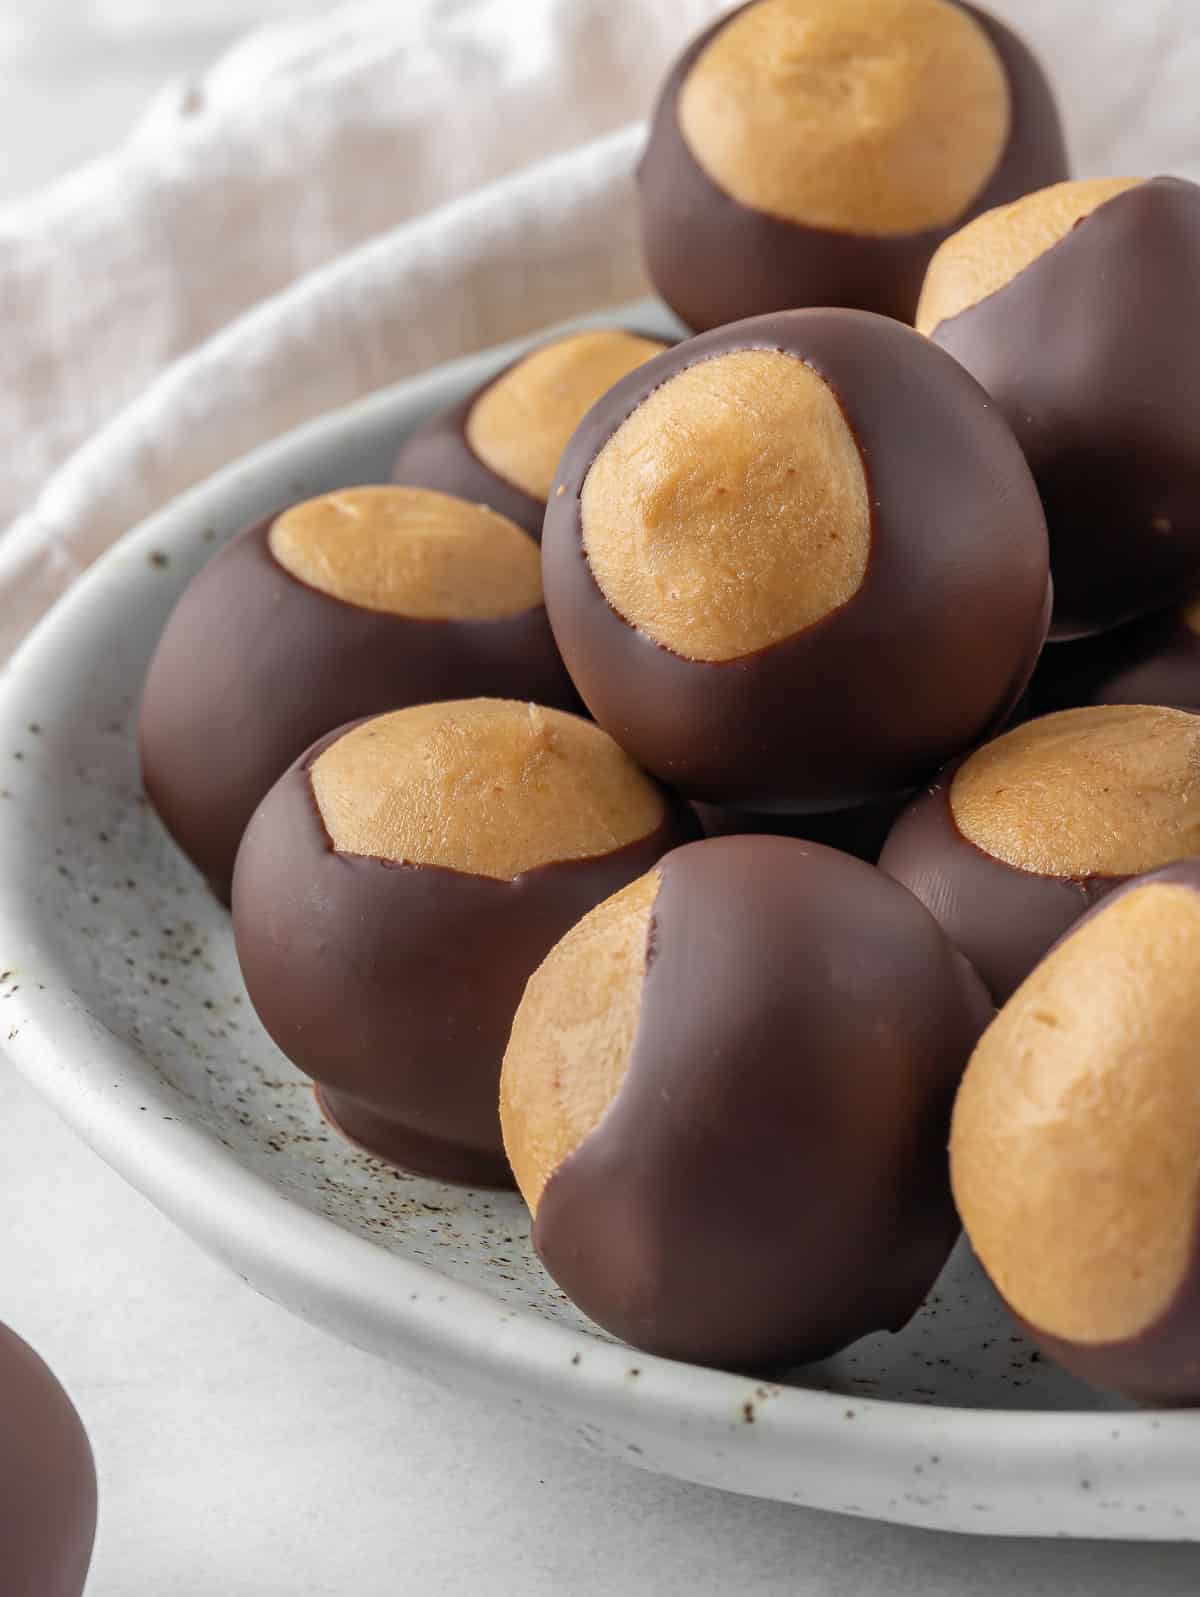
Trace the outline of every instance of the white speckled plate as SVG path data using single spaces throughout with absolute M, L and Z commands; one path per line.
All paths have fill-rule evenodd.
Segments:
M 647 1468 L 762 1496 L 924 1526 L 986 1533 L 1200 1539 L 1200 1413 L 1133 1413 L 1107 1404 L 1039 1359 L 1008 1321 L 964 1249 L 956 1256 L 922 1313 L 900 1337 L 874 1336 L 838 1359 L 776 1385 L 632 1353 L 591 1328 L 562 1298 L 531 1255 L 524 1211 L 516 1197 L 462 1190 L 397 1173 L 351 1147 L 324 1126 L 306 1083 L 263 1035 L 243 994 L 226 916 L 168 841 L 141 796 L 134 751 L 135 716 L 144 668 L 168 611 L 190 577 L 228 536 L 285 498 L 384 477 L 398 438 L 428 413 L 460 397 L 512 354 L 506 349 L 471 358 L 320 420 L 223 472 L 126 537 L 55 610 L 0 677 L 0 1039 L 12 1060 L 93 1147 L 194 1238 L 263 1293 L 336 1335 L 447 1382 L 479 1388 L 592 1448 Z M 662 311 L 642 305 L 610 319 L 668 328 Z

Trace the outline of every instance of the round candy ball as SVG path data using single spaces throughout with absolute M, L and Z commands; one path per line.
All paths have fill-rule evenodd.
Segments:
M 371 1152 L 442 1179 L 504 1185 L 509 1179 L 498 1122 L 497 1087 L 505 1043 L 526 980 L 557 939 L 590 908 L 646 870 L 663 852 L 696 833 L 692 816 L 648 779 L 599 728 L 581 718 L 523 703 L 481 699 L 407 708 L 337 731 L 314 746 L 286 772 L 254 814 L 238 856 L 233 893 L 234 932 L 246 988 L 261 1021 L 287 1057 L 319 1084 L 321 1102 L 334 1122 Z
M 870 866 L 822 846 L 773 837 L 728 837 L 680 848 L 569 931 L 532 978 L 516 1016 L 501 1080 L 501 1114 L 509 1160 L 534 1218 L 534 1243 L 548 1270 L 577 1305 L 607 1330 L 653 1353 L 736 1368 L 816 1360 L 872 1331 L 902 1327 L 931 1287 L 957 1235 L 945 1150 L 950 1105 L 965 1062 L 992 1012 L 980 980 L 916 900 Z
M 441 490 L 492 507 L 540 540 L 546 501 L 561 454 L 577 424 L 591 407 L 619 379 L 667 347 L 663 341 L 620 329 L 605 328 L 571 334 L 545 343 L 526 354 L 451 409 L 434 416 L 404 440 L 391 473 L 395 482 Z
M 1068 164 L 1055 100 L 1044 74 L 1020 38 L 984 12 L 945 0 L 753 0 L 719 21 L 694 42 L 674 67 L 662 91 L 639 172 L 643 243 L 648 272 L 662 296 L 690 328 L 702 330 L 752 315 L 798 306 L 835 305 L 874 310 L 911 322 L 927 262 L 946 235 L 978 212 L 1068 176 Z
M 1033 469 L 1046 508 L 1055 588 L 1054 634 L 1062 639 L 1098 632 L 1152 609 L 1169 605 L 1200 582 L 1200 433 L 1195 424 L 1195 374 L 1200 362 L 1200 186 L 1173 178 L 1096 180 L 1055 186 L 978 219 L 944 244 L 930 266 L 916 325 L 978 378 L 1008 418 Z
M 253 526 L 208 563 L 187 589 L 168 622 L 145 679 L 139 733 L 145 791 L 177 843 L 227 902 L 237 846 L 255 807 L 288 765 L 318 737 L 353 718 L 415 703 L 486 694 L 520 697 L 570 709 L 579 705 L 550 634 L 543 602 L 538 550 L 533 540 L 508 519 L 475 505 L 427 490 L 372 486 L 340 490 L 292 507 Z
M 999 1004 L 1007 999 L 1049 949 L 1092 905 L 1130 877 L 1200 852 L 1200 716 L 1146 705 L 1075 709 L 1025 723 L 952 766 L 901 816 L 883 848 L 879 866 L 915 893 L 974 965 Z
M 1058 644 L 1044 651 L 1031 685 L 1031 700 L 1039 712 L 1096 704 L 1141 704 L 1165 706 L 1200 713 L 1200 601 L 1194 600 L 1183 606 L 1151 615 L 1122 628 L 1071 643 Z
M 1017 991 L 986 1033 L 971 1060 L 955 1106 L 951 1144 L 954 1191 L 962 1218 L 981 1262 L 1009 1306 L 1051 1356 L 1086 1381 L 1152 1404 L 1200 1403 L 1200 1267 L 1197 1246 L 1197 1191 L 1200 1187 L 1200 1102 L 1196 1089 L 1196 1050 L 1200 1029 L 1200 862 L 1190 861 L 1132 881 L 1082 920 Z
M 760 811 L 846 809 L 911 789 L 1003 720 L 1023 691 L 1043 643 L 1049 607 L 1047 536 L 1035 486 L 1010 430 L 963 368 L 910 329 L 886 318 L 854 311 L 808 310 L 754 319 L 689 340 L 631 374 L 594 407 L 567 446 L 547 511 L 542 551 L 547 609 L 566 666 L 592 714 L 644 767 L 693 798 Z
M 42 1359 L 7 1327 L 0 1325 L 0 1589 L 14 1597 L 82 1597 L 90 1562 L 97 1517 L 97 1481 L 91 1449 L 79 1415 L 65 1391 Z

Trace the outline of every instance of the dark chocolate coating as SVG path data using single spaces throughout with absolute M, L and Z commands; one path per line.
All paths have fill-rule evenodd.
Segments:
M 1050 602 L 1045 524 L 1035 486 L 1010 430 L 966 371 L 920 336 L 893 320 L 855 311 L 807 310 L 754 319 L 689 340 L 630 374 L 589 412 L 565 452 L 548 506 L 542 550 L 545 598 L 555 637 L 576 686 L 597 721 L 647 769 L 692 798 L 765 812 L 846 809 L 910 790 L 928 781 L 941 765 L 1003 723 L 1023 693 L 1045 638 Z M 727 662 L 685 660 L 631 626 L 614 610 L 594 579 L 584 550 L 580 497 L 592 461 L 631 412 L 668 378 L 705 358 L 742 349 L 780 350 L 798 356 L 827 380 L 840 403 L 864 461 L 871 503 L 871 550 L 860 590 L 838 610 L 777 644 Z
M 502 621 L 426 621 L 377 612 L 333 598 L 296 579 L 273 558 L 267 542 L 273 515 L 248 530 L 214 558 L 190 584 L 168 621 L 147 674 L 141 710 L 139 741 L 145 790 L 173 838 L 227 903 L 239 839 L 256 806 L 288 765 L 318 737 L 352 719 L 425 702 L 484 696 L 523 699 L 572 711 L 579 703 L 558 655 L 543 606 Z
M 340 731 L 321 740 L 293 764 L 254 813 L 239 853 L 234 879 L 233 916 L 237 950 L 249 996 L 265 1028 L 286 1055 L 321 1086 L 321 1100 L 336 1124 L 374 1153 L 441 1179 L 489 1185 L 511 1184 L 498 1118 L 499 1071 L 514 1014 L 528 978 L 560 937 L 591 908 L 650 869 L 663 852 L 697 833 L 687 808 L 668 800 L 662 824 L 644 839 L 600 857 L 548 864 L 506 882 L 430 865 L 406 865 L 338 853 L 327 835 L 313 793 L 309 769 Z
M 91 1557 L 97 1518 L 97 1481 L 88 1438 L 72 1402 L 44 1361 L 8 1328 L 0 1324 L 0 1589 L 6 1597 L 82 1597 Z
M 1017 1316 L 1023 1328 L 1055 1361 L 1083 1380 L 1146 1404 L 1165 1406 L 1200 1406 L 1200 1218 L 1198 1214 L 1189 1265 L 1174 1298 L 1157 1321 L 1133 1339 L 1097 1344 L 1082 1344 L 1050 1335 Z M 1128 881 L 1075 926 L 1063 941 L 1126 893 L 1156 882 L 1176 883 L 1200 892 L 1200 860 L 1175 864 Z
M 391 470 L 393 483 L 434 489 L 477 503 L 484 504 L 509 518 L 540 541 L 546 502 L 532 496 L 485 465 L 473 451 L 465 433 L 470 412 L 481 395 L 520 361 L 515 361 L 459 403 L 427 420 L 403 441 Z
M 1033 470 L 1046 508 L 1055 588 L 1054 636 L 1068 638 L 1094 633 L 1178 600 L 1200 582 L 1200 432 L 1196 424 L 1195 374 L 1200 367 L 1200 186 L 1173 178 L 1156 178 L 1103 203 L 1041 257 L 980 303 L 942 322 L 930 336 L 982 382 L 1012 426 Z
M 1096 903 L 1127 879 L 1123 876 L 1096 876 L 1080 879 L 1045 875 L 1017 868 L 987 853 L 968 840 L 958 828 L 950 804 L 950 789 L 961 759 L 941 773 L 933 786 L 909 805 L 892 829 L 879 857 L 879 867 L 911 891 L 926 907 L 955 946 L 970 959 L 998 1005 L 1004 1003 L 1062 935 Z
M 403 441 L 392 469 L 394 483 L 435 489 L 492 508 L 524 528 L 540 542 L 546 501 L 532 496 L 491 469 L 473 452 L 466 430 L 471 411 L 485 392 L 543 344 L 525 352 L 460 402 L 426 421 Z M 663 341 L 659 335 L 628 329 L 634 335 Z M 562 340 L 558 338 L 544 342 L 553 344 Z
M 1200 639 L 1177 610 L 1158 613 L 1104 634 L 1045 649 L 1031 685 L 1032 700 L 1038 715 L 1081 706 L 1121 704 L 1165 706 L 1200 714 Z
M 873 868 L 820 845 L 769 837 L 729 837 L 682 848 L 661 861 L 636 1038 L 626 1078 L 599 1125 L 551 1175 L 537 1209 L 533 1240 L 545 1265 L 574 1302 L 606 1329 L 651 1352 L 699 1363 L 743 1368 L 817 1360 L 875 1329 L 899 1329 L 918 1308 L 953 1246 L 959 1225 L 950 1194 L 946 1146 L 952 1101 L 964 1067 L 993 1010 L 979 979 L 914 899 Z
M 754 315 L 801 306 L 840 306 L 873 310 L 911 323 L 929 259 L 943 240 L 977 214 L 1068 177 L 1069 165 L 1055 97 L 1043 70 L 1025 44 L 1006 26 L 973 6 L 963 6 L 982 26 L 1004 64 L 1011 93 L 1011 129 L 1008 143 L 989 181 L 966 210 L 949 225 L 909 235 L 875 237 L 805 226 L 742 204 L 710 178 L 691 152 L 678 122 L 677 101 L 688 72 L 712 38 L 746 7 L 742 5 L 701 34 L 676 63 L 661 93 L 639 170 L 643 247 L 648 273 L 664 300 L 688 326 L 701 331 Z
M 693 805 L 705 837 L 757 835 L 783 836 L 821 844 L 850 854 L 871 864 L 875 864 L 892 827 L 908 800 L 908 795 L 853 809 L 807 814 L 760 814 L 697 802 Z

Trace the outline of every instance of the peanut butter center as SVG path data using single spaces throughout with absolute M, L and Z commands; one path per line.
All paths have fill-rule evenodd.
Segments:
M 599 1124 L 625 1078 L 637 1031 L 653 909 L 661 879 L 654 869 L 592 910 L 551 951 L 529 981 L 514 1022 L 501 1076 L 500 1111 L 506 1152 L 523 1197 L 534 1214 L 548 1178 Z
M 697 162 L 720 188 L 745 205 L 798 224 L 873 236 L 898 236 L 949 225 L 960 217 L 991 177 L 1008 142 L 1011 97 L 1005 68 L 982 27 L 965 11 L 945 0 L 760 0 L 721 28 L 694 64 L 677 99 L 680 129 Z
M 619 379 L 668 347 L 663 343 L 619 330 L 606 329 L 572 335 L 533 351 L 486 388 L 469 411 L 465 431 L 470 448 L 488 468 L 535 499 L 547 500 L 563 449 L 585 414 Z
M 1063 239 L 1095 209 L 1143 181 L 1136 178 L 1111 178 L 1063 182 L 1029 194 L 1007 205 L 985 212 L 947 239 L 934 254 L 925 278 L 916 318 L 917 330 L 931 336 L 941 323 L 978 304 L 1001 289 Z
M 1200 893 L 1181 885 L 1158 883 L 1135 889 L 1106 907 L 1051 954 L 1017 991 L 978 1044 L 956 1101 L 951 1142 L 953 1189 L 967 1232 L 988 1273 L 1017 1314 L 1051 1335 L 1090 1345 L 1131 1338 L 1150 1327 L 1170 1305 L 1191 1264 L 1200 1182 L 1200 1093 L 1197 1089 L 1197 1040 L 1200 1036 Z
M 508 700 L 475 699 L 417 706 L 374 718 L 348 731 L 321 754 L 310 769 L 314 796 L 327 832 L 337 852 L 417 865 L 433 865 L 508 881 L 541 865 L 604 855 L 646 837 L 662 823 L 666 811 L 659 790 L 603 731 L 592 723 L 560 711 Z
M 863 581 L 870 552 L 871 518 L 866 475 L 856 442 L 829 385 L 799 358 L 773 350 L 742 350 L 706 359 L 673 376 L 640 404 L 600 450 L 585 479 L 581 499 L 583 542 L 595 580 L 617 613 L 656 642 L 686 658 L 713 662 L 737 658 L 783 640 L 822 619 L 852 598 Z
M 395 486 L 347 488 L 294 506 L 277 517 L 267 536 L 272 556 L 285 571 L 308 586 L 348 604 L 416 620 L 479 621 L 507 619 L 542 605 L 540 557 L 536 543 L 523 529 L 489 509 L 432 490 Z
M 1118 705 L 1070 710 L 1026 723 L 978 750 L 960 767 L 951 784 L 949 804 L 960 833 L 982 851 L 1019 869 L 1056 877 L 1121 876 L 1139 874 L 1200 852 L 1200 715 L 1165 708 Z

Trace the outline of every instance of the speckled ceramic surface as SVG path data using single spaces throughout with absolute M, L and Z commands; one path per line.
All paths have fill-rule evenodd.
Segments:
M 145 665 L 169 609 L 190 577 L 231 533 L 285 499 L 384 476 L 398 438 L 431 410 L 460 397 L 512 353 L 499 350 L 380 394 L 261 451 L 170 506 L 105 557 L 30 639 L 0 680 L 0 1038 L 10 1058 L 92 1146 L 195 1239 L 262 1292 L 334 1334 L 449 1383 L 481 1389 L 581 1443 L 647 1468 L 763 1496 L 931 1527 L 989 1533 L 1200 1539 L 1200 1413 L 1133 1413 L 1108 1404 L 1047 1365 L 1016 1333 L 964 1249 L 956 1256 L 920 1316 L 900 1337 L 875 1336 L 832 1363 L 769 1383 L 644 1357 L 593 1330 L 563 1299 L 531 1256 L 525 1214 L 516 1196 L 460 1190 L 393 1171 L 343 1142 L 318 1116 L 309 1087 L 262 1033 L 241 989 L 227 918 L 165 837 L 140 792 L 134 749 L 136 707 Z M 641 306 L 618 318 L 668 328 L 661 312 Z

